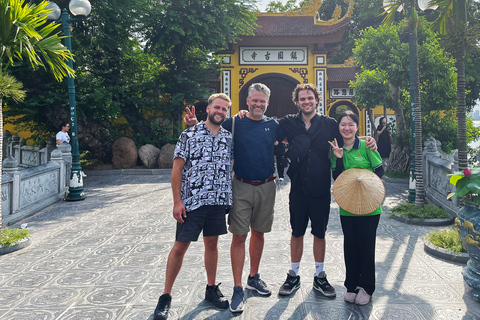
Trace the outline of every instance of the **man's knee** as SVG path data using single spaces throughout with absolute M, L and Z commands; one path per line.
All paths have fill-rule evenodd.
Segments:
M 208 250 L 214 250 L 217 248 L 218 242 L 218 236 L 209 236 L 207 237 L 203 237 L 204 241 L 205 248 Z
M 174 245 L 171 251 L 174 255 L 184 255 L 188 248 L 190 244 L 190 241 L 175 241 Z
M 244 245 L 246 241 L 247 235 L 248 234 L 241 235 L 237 235 L 233 234 L 232 239 L 232 245 L 235 246 Z
M 251 229 L 251 235 L 252 237 L 261 238 L 263 239 L 264 237 L 264 233 L 262 232 L 257 231 L 253 229 Z

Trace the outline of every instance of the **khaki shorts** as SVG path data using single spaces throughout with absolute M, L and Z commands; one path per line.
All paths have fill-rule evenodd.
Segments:
M 233 205 L 228 216 L 229 231 L 234 234 L 238 235 L 242 235 L 246 234 L 250 231 L 250 227 L 256 231 L 263 233 L 270 232 L 273 224 L 275 198 L 276 190 L 276 185 L 275 181 L 268 182 L 258 186 L 254 186 L 240 181 L 234 178 L 232 183 L 233 197 Z

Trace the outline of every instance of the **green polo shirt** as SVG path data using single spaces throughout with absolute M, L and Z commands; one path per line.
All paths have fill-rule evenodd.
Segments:
M 378 151 L 373 151 L 367 148 L 365 140 L 361 140 L 357 136 L 353 147 L 349 150 L 343 147 L 343 158 L 344 170 L 352 168 L 358 168 L 367 169 L 371 171 L 375 168 L 382 165 L 382 159 Z M 381 206 L 371 213 L 360 216 L 366 216 L 381 214 L 382 210 Z M 359 216 L 348 212 L 341 208 L 340 209 L 340 215 L 347 216 Z M 336 158 L 332 149 L 331 164 L 333 170 L 336 166 Z

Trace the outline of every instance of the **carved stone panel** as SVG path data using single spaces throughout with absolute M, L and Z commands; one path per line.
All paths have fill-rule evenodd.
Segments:
M 7 215 L 11 213 L 11 204 L 12 188 L 13 182 L 8 182 L 10 183 L 2 183 L 1 196 L 1 205 L 2 215 Z
M 24 208 L 24 207 L 34 203 L 40 201 L 49 196 L 58 192 L 58 183 L 59 179 L 58 174 L 59 174 L 58 170 L 53 172 L 49 172 L 31 177 L 31 178 L 23 180 L 20 186 L 20 208 Z

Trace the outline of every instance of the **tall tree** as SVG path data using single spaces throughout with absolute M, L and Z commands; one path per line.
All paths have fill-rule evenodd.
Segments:
M 471 1 L 463 0 L 433 0 L 430 5 L 438 5 L 439 17 L 432 23 L 432 28 L 440 33 L 444 39 L 443 43 L 448 51 L 451 52 L 456 60 L 457 72 L 457 110 L 458 132 L 458 147 L 459 169 L 467 168 L 468 162 L 467 142 L 466 99 L 465 55 L 468 48 L 479 53 L 477 46 L 479 38 L 479 26 L 474 24 L 467 29 L 467 6 L 471 7 Z
M 227 43 L 235 41 L 241 34 L 251 32 L 254 25 L 254 13 L 247 10 L 249 6 L 232 1 L 202 1 L 90 0 L 93 9 L 88 18 L 72 25 L 72 49 L 75 56 L 79 143 L 82 151 L 88 150 L 105 163 L 111 161 L 111 146 L 114 140 L 121 135 L 131 136 L 139 146 L 148 143 L 161 147 L 178 135 L 172 134 L 173 115 L 178 122 L 185 103 L 192 103 L 204 97 L 208 86 L 218 78 L 217 62 L 212 56 L 212 52 L 228 48 Z M 54 125 L 63 122 L 68 111 L 67 86 L 48 81 L 47 74 L 41 73 L 32 78 L 25 75 L 25 66 L 17 66 L 15 75 L 22 80 L 29 93 L 24 103 L 8 110 L 9 120 L 35 131 L 39 138 L 51 137 L 55 129 Z M 61 7 L 68 7 L 68 0 L 57 1 Z M 173 55 L 181 51 L 179 58 Z
M 212 52 L 228 49 L 228 44 L 234 42 L 242 36 L 253 35 L 253 30 L 255 26 L 254 1 L 247 0 L 240 2 L 236 0 L 200 0 L 196 1 L 184 0 L 165 0 L 156 3 L 148 14 L 144 35 L 147 40 L 146 45 L 149 51 L 159 56 L 160 60 L 167 68 L 164 91 L 164 111 L 169 112 L 176 129 L 180 128 L 182 114 L 185 108 L 185 103 L 191 104 L 201 97 L 206 95 L 206 83 L 217 77 L 217 72 L 210 56 Z
M 395 16 L 397 11 L 403 11 L 407 16 L 408 25 L 411 39 L 410 44 L 410 54 L 412 61 L 410 68 L 412 73 L 413 68 L 413 82 L 414 86 L 413 91 L 414 96 L 415 132 L 415 201 L 416 205 L 423 206 L 425 202 L 425 192 L 423 182 L 422 140 L 421 102 L 420 97 L 420 86 L 418 60 L 418 47 L 417 36 L 418 16 L 415 4 L 415 0 L 394 0 L 385 6 L 385 10 L 383 23 L 392 25 L 394 22 Z
M 408 57 L 408 45 L 400 42 L 398 32 L 400 27 L 382 26 L 377 29 L 368 28 L 363 31 L 361 38 L 356 41 L 356 46 L 354 50 L 357 73 L 357 79 L 352 85 L 355 89 L 355 102 L 360 106 L 372 108 L 378 105 L 383 105 L 395 111 L 397 131 L 395 135 L 395 144 L 390 157 L 389 170 L 398 171 L 405 171 L 409 168 L 410 142 L 410 132 L 408 128 L 410 113 L 408 72 L 409 68 Z M 456 148 L 456 125 L 450 115 L 455 106 L 455 84 L 454 61 L 446 55 L 432 31 L 424 28 L 419 31 L 419 68 L 422 105 L 422 125 L 428 129 L 422 138 L 431 135 L 442 142 L 444 147 L 451 149 Z M 391 87 L 390 95 L 386 98 L 385 91 Z
M 6 73 L 11 65 L 18 60 L 27 60 L 33 69 L 47 66 L 59 82 L 68 74 L 73 75 L 73 71 L 66 63 L 71 56 L 67 48 L 61 44 L 58 34 L 58 26 L 52 23 L 47 23 L 46 18 L 49 11 L 44 9 L 48 2 L 43 0 L 39 5 L 25 4 L 25 0 L 0 0 L 0 161 L 3 157 L 3 98 L 11 97 L 17 101 L 23 99 L 21 84 L 12 77 Z M 1 184 L 2 164 L 0 162 L 0 186 Z M 0 206 L 0 229 L 2 224 Z

